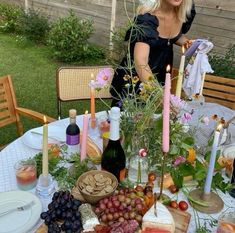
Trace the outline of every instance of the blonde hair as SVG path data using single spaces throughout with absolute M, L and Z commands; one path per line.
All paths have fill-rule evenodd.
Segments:
M 153 13 L 153 12 L 161 7 L 162 3 L 163 0 L 140 0 L 140 3 L 138 7 L 137 8 L 137 14 Z M 176 14 L 178 19 L 182 22 L 186 22 L 187 18 L 187 15 L 190 15 L 193 2 L 193 0 L 182 0 L 182 2 L 180 6 L 175 8 Z

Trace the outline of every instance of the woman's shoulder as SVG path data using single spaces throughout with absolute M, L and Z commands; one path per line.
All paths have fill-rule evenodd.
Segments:
M 149 13 L 144 13 L 146 14 L 140 14 L 135 17 L 136 24 L 141 25 L 139 24 L 149 25 L 153 27 L 155 29 L 159 24 L 158 20 L 156 16 Z

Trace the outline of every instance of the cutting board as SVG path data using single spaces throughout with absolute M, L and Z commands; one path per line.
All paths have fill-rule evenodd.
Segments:
M 171 213 L 174 219 L 175 223 L 175 228 L 176 226 L 175 233 L 187 233 L 188 226 L 191 218 L 191 214 L 185 211 L 183 211 L 169 207 L 167 207 L 168 209 Z

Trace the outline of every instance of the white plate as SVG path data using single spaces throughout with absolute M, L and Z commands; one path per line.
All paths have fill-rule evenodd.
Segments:
M 43 128 L 41 127 L 37 127 L 39 128 L 35 128 L 28 131 L 22 136 L 22 142 L 27 146 L 34 149 L 41 150 L 42 148 L 42 143 L 43 135 L 42 137 Z M 48 143 L 52 143 L 56 141 L 59 142 L 65 142 L 65 130 L 67 130 L 61 127 L 51 125 L 49 126 L 48 127 Z
M 27 204 L 33 201 L 34 203 L 32 206 L 25 210 L 21 211 L 15 211 L 0 217 L 0 233 L 26 233 L 34 227 L 39 220 L 40 219 L 40 215 L 42 211 L 42 206 L 40 201 L 36 196 L 31 193 L 23 191 L 12 191 L 10 192 L 6 192 L 0 193 L 0 212 L 23 205 Z

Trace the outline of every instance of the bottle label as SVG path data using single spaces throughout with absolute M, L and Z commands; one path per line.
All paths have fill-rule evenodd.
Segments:
M 80 139 L 79 135 L 66 135 L 66 143 L 69 145 L 76 145 L 80 143 Z

